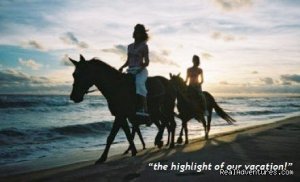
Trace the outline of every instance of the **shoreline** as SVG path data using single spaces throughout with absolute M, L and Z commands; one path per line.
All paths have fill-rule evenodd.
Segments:
M 92 149 L 79 149 L 70 151 L 69 155 L 61 154 L 54 154 L 47 156 L 43 158 L 38 158 L 33 160 L 23 161 L 16 163 L 0 166 L 0 178 L 4 176 L 3 173 L 7 176 L 19 175 L 33 172 L 58 168 L 75 164 L 79 164 L 84 163 L 95 161 L 99 158 L 102 153 L 104 148 L 98 150 Z M 297 112 L 281 118 L 276 118 L 265 120 L 256 121 L 252 123 L 242 123 L 242 124 L 237 121 L 237 124 L 230 125 L 226 125 L 226 128 L 222 128 L 222 130 L 217 130 L 214 128 L 212 128 L 209 134 L 210 139 L 217 137 L 236 133 L 271 124 L 279 122 L 294 117 L 300 116 L 300 112 Z M 123 156 L 122 153 L 126 150 L 128 146 L 128 142 L 112 145 L 109 153 L 108 158 L 115 156 Z M 205 140 L 203 131 L 200 136 L 194 137 L 189 135 L 189 142 L 191 143 L 194 141 L 203 141 Z M 153 144 L 153 142 L 146 142 L 146 149 L 157 148 Z M 136 140 L 139 142 L 135 142 L 138 151 L 141 151 L 142 145 L 139 139 Z M 177 132 L 175 138 L 175 142 L 176 142 L 178 135 L 179 130 L 181 125 L 178 125 Z M 167 139 L 165 135 L 163 139 L 165 145 Z
M 88 168 L 93 168 L 93 163 L 98 159 L 96 158 L 89 160 L 82 160 L 82 161 L 69 164 L 52 167 L 45 169 L 34 170 L 19 174 L 12 174 L 5 176 L 0 177 L 1 178 L 12 180 L 25 179 L 31 180 L 36 179 L 40 179 L 54 175 L 60 173 L 67 173 L 71 171 L 83 169 Z M 133 158 L 142 158 L 146 156 L 149 157 L 148 162 L 152 161 L 166 152 L 176 156 L 176 150 L 179 148 L 195 148 L 194 144 L 195 145 L 202 143 L 201 145 L 206 142 L 203 137 L 198 137 L 200 138 L 191 139 L 189 145 L 178 145 L 173 149 L 168 149 L 164 147 L 160 150 L 156 148 L 152 147 L 145 150 L 140 151 L 136 157 L 130 157 L 130 155 L 111 154 L 107 162 L 103 164 L 103 166 L 108 165 L 111 163 L 121 163 L 123 160 L 126 163 L 130 163 L 134 162 Z M 237 128 L 234 130 L 227 131 L 219 133 L 211 134 L 208 141 L 211 141 L 220 138 L 232 138 L 233 135 L 243 135 L 243 133 L 251 134 L 259 134 L 259 133 L 267 130 L 271 130 L 282 125 L 286 125 L 290 123 L 295 123 L 296 121 L 300 121 L 300 115 L 273 121 L 266 122 L 263 124 L 252 126 Z M 97 153 L 98 154 L 97 158 L 101 154 L 99 150 Z M 232 141 L 226 142 L 231 143 Z M 113 149 L 116 150 L 121 150 L 119 149 Z M 8 172 L 4 174 L 9 174 Z

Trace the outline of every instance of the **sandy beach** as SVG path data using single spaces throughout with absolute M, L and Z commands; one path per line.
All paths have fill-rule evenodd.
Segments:
M 225 133 L 212 135 L 206 142 L 203 138 L 193 140 L 187 145 L 178 145 L 173 149 L 164 148 L 160 150 L 156 148 L 150 148 L 139 152 L 136 157 L 130 157 L 130 155 L 115 155 L 111 157 L 104 164 L 98 165 L 93 164 L 96 159 L 91 161 L 77 163 L 44 170 L 10 176 L 2 177 L 1 181 L 101 181 L 209 181 L 231 181 L 235 180 L 242 181 L 299 181 L 300 177 L 299 173 L 300 169 L 299 163 L 300 159 L 299 152 L 300 154 L 300 116 L 298 116 L 266 124 L 237 130 Z M 236 165 L 278 165 L 284 165 L 286 170 L 284 173 L 269 175 L 240 175 L 225 175 L 226 170 L 215 170 L 223 163 L 225 167 Z M 180 170 L 181 168 L 175 165 L 194 165 L 193 169 Z M 198 168 L 201 164 L 203 168 L 202 172 Z M 208 164 L 212 164 L 210 170 Z

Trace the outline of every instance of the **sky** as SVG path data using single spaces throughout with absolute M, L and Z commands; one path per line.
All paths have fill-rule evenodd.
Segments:
M 0 94 L 69 94 L 73 80 L 72 75 L 74 68 L 68 61 L 68 56 L 78 60 L 81 53 L 87 59 L 97 57 L 116 68 L 120 67 L 126 60 L 127 45 L 133 42 L 132 35 L 134 26 L 138 23 L 144 24 L 149 31 L 150 38 L 148 42 L 150 55 L 149 76 L 160 75 L 168 77 L 169 73 L 186 75 L 186 69 L 192 65 L 192 56 L 195 54 L 200 56 L 204 77 L 203 89 L 215 94 L 296 94 L 300 94 L 300 0 L 163 0 L 116 0 L 112 1 L 106 0 L 51 0 L 47 1 L 33 0 L 0 0 Z

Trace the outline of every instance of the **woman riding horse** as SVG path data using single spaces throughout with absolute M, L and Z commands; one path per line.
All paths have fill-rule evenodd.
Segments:
M 231 124 L 236 121 L 228 115 L 217 103 L 214 98 L 211 94 L 205 91 L 203 93 L 207 102 L 208 116 L 206 121 L 204 116 L 202 104 L 199 104 L 200 96 L 196 89 L 189 89 L 189 88 L 184 81 L 180 76 L 180 74 L 176 75 L 170 74 L 171 83 L 172 83 L 174 87 L 177 91 L 177 108 L 180 114 L 176 116 L 182 120 L 182 126 L 179 138 L 178 137 L 177 143 L 182 143 L 183 129 L 185 132 L 185 143 L 188 143 L 188 131 L 187 122 L 192 119 L 195 118 L 197 121 L 202 122 L 204 129 L 205 133 L 205 137 L 207 140 L 209 134 L 213 108 L 219 116 L 223 119 L 229 124 Z
M 136 113 L 138 115 L 145 116 L 149 116 L 147 106 L 147 102 L 146 95 L 147 97 L 146 81 L 148 76 L 148 72 L 146 68 L 149 64 L 149 52 L 147 43 L 146 43 L 148 39 L 148 35 L 144 25 L 140 24 L 137 24 L 134 29 L 133 35 L 134 41 L 134 43 L 130 44 L 128 48 L 127 60 L 124 65 L 119 68 L 119 71 L 122 72 L 124 68 L 128 66 L 127 72 L 134 75 L 135 77 L 136 92 L 137 96 L 138 104 L 138 109 Z

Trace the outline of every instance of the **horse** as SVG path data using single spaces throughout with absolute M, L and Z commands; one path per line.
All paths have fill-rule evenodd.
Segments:
M 76 61 L 71 58 L 68 59 L 75 65 L 75 70 L 73 74 L 74 81 L 72 91 L 69 98 L 76 103 L 83 101 L 84 95 L 89 92 L 89 88 L 95 85 L 105 98 L 106 98 L 110 112 L 115 117 L 112 128 L 106 142 L 106 146 L 100 158 L 94 164 L 99 164 L 105 162 L 111 145 L 113 143 L 114 139 L 120 128 L 123 129 L 129 144 L 132 156 L 136 156 L 137 150 L 133 140 L 133 136 L 130 132 L 129 125 L 127 121 L 128 120 L 132 123 L 133 131 L 138 131 L 140 134 L 138 125 L 145 124 L 145 121 L 136 115 L 136 99 L 134 79 L 133 75 L 122 73 L 106 63 L 96 58 L 87 61 L 81 54 L 80 57 L 80 61 Z M 159 76 L 148 78 L 146 84 L 148 91 L 148 108 L 150 116 L 150 120 L 158 127 L 158 132 L 155 138 L 154 144 L 160 148 L 163 144 L 162 139 L 164 129 L 169 126 L 171 134 L 171 141 L 170 148 L 174 147 L 175 128 L 176 126 L 174 115 L 175 102 L 176 98 L 176 91 L 167 78 Z
M 170 81 L 177 90 L 177 107 L 179 114 L 175 115 L 182 120 L 182 127 L 180 132 L 180 136 L 178 138 L 177 143 L 181 144 L 182 142 L 183 129 L 185 132 L 185 144 L 189 143 L 188 138 L 188 133 L 187 122 L 193 118 L 197 120 L 198 122 L 202 122 L 204 128 L 205 134 L 205 139 L 208 139 L 212 116 L 212 112 L 214 108 L 217 114 L 229 124 L 233 124 L 233 122 L 237 122 L 233 118 L 228 115 L 216 102 L 213 96 L 209 92 L 203 91 L 203 94 L 205 99 L 206 107 L 203 104 L 203 98 L 199 92 L 199 91 L 191 87 L 187 86 L 183 79 L 180 76 L 180 74 L 174 75 L 170 73 Z M 206 108 L 208 112 L 207 120 L 205 119 L 204 114 L 204 108 Z

